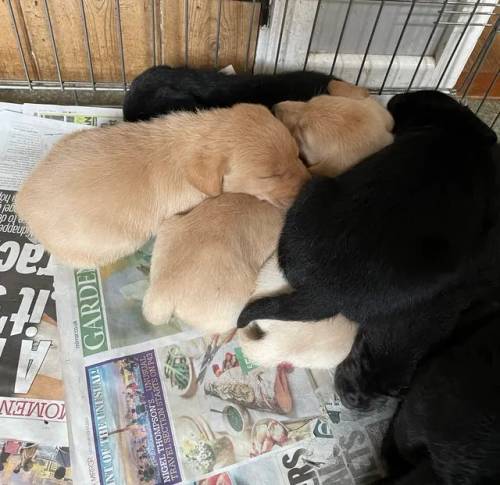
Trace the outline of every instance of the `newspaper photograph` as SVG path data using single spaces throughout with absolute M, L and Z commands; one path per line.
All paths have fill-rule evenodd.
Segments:
M 100 479 L 102 483 L 178 483 L 181 477 L 164 397 L 161 386 L 159 371 L 153 350 L 100 363 L 86 368 L 87 383 L 91 406 L 93 428 Z
M 162 348 L 157 351 L 160 366 L 163 371 L 162 379 L 168 398 L 186 479 L 191 479 L 278 449 L 291 446 L 310 437 L 313 424 L 320 414 L 319 404 L 307 375 L 303 369 L 295 369 L 286 363 L 274 368 L 264 368 L 255 366 L 245 358 L 239 346 L 234 331 L 227 334 L 199 338 Z
M 27 441 L 21 441 L 14 439 L 0 439 L 0 483 L 13 485 L 29 483 L 35 485 L 58 485 L 64 483 L 72 483 L 72 474 L 69 448 L 65 446 L 56 446 Z
M 75 271 L 73 276 L 77 301 L 83 354 L 87 356 L 92 354 L 181 333 L 188 328 L 179 320 L 173 317 L 167 325 L 155 326 L 147 322 L 142 315 L 142 302 L 148 283 L 153 240 L 135 253 L 112 264 L 98 269 L 87 269 Z
M 297 446 L 278 453 L 270 453 L 257 462 L 250 461 L 220 473 L 216 473 L 204 479 L 192 482 L 197 485 L 252 485 L 256 483 L 283 485 L 360 485 L 369 484 L 381 479 L 383 475 L 383 468 L 378 456 L 383 434 L 389 423 L 394 407 L 390 405 L 376 413 L 364 416 L 360 414 L 353 415 L 339 405 L 332 402 L 330 406 L 338 410 L 324 415 L 314 423 L 314 438 L 304 441 Z

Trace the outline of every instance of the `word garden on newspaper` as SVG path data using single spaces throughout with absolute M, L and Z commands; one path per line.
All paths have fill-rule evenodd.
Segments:
M 368 484 L 382 476 L 377 450 L 393 409 L 387 408 L 374 415 L 353 414 L 341 406 L 334 393 L 333 372 L 294 368 L 284 363 L 275 368 L 258 367 L 244 357 L 235 332 L 219 335 L 201 335 L 176 318 L 162 326 L 152 326 L 142 318 L 141 304 L 148 282 L 152 246 L 151 242 L 134 254 L 100 270 L 73 270 L 57 265 L 30 236 L 13 211 L 16 190 L 33 165 L 60 136 L 75 130 L 117 122 L 122 117 L 119 110 L 90 108 L 26 105 L 4 107 L 0 114 L 0 356 L 1 390 L 0 407 L 1 483 L 17 483 L 13 477 L 31 473 L 31 483 L 58 483 L 72 479 L 77 484 L 239 484 L 326 484 L 333 485 Z

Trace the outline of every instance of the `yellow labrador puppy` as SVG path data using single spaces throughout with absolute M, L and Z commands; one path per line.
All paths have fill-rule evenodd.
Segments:
M 238 331 L 239 340 L 244 353 L 249 359 L 260 365 L 271 367 L 276 366 L 282 362 L 288 362 L 297 367 L 318 368 L 326 369 L 334 367 L 347 357 L 352 346 L 357 330 L 357 325 L 340 314 L 331 318 L 312 323 L 289 321 L 285 323 L 271 320 L 263 320 L 252 323 L 248 326 Z M 256 290 L 252 297 L 254 298 L 291 291 L 279 267 L 276 255 L 274 253 L 263 267 L 258 277 Z
M 173 314 L 205 333 L 218 333 L 234 328 L 239 314 L 254 290 L 258 272 L 265 261 L 275 249 L 282 224 L 282 212 L 268 203 L 248 195 L 227 193 L 203 202 L 186 215 L 177 215 L 165 220 L 158 233 L 153 252 L 150 277 L 150 285 L 143 302 L 144 317 L 153 324 L 167 323 Z
M 393 142 L 392 128 L 394 123 L 392 116 L 378 101 L 371 97 L 366 89 L 340 81 L 331 81 L 328 86 L 329 95 L 316 96 L 307 102 L 287 101 L 276 104 L 273 108 L 275 115 L 287 126 L 299 145 L 301 156 L 312 174 L 330 176 L 335 176 L 345 171 L 363 159 Z
M 223 192 L 238 192 L 250 194 L 280 207 L 289 205 L 309 174 L 299 159 L 297 145 L 287 129 L 264 106 L 241 104 L 231 108 L 192 113 L 175 113 L 148 122 L 119 124 L 115 126 L 75 133 L 63 138 L 37 166 L 18 193 L 16 205 L 19 216 L 27 223 L 35 237 L 61 262 L 78 267 L 91 267 L 107 264 L 136 250 L 158 231 L 161 221 L 175 214 L 189 210 L 207 198 L 219 195 Z

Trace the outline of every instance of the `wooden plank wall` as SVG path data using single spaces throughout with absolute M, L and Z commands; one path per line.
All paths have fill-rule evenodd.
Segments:
M 123 78 L 120 50 L 120 39 L 117 16 L 119 6 L 126 80 L 130 81 L 139 73 L 156 62 L 177 66 L 184 65 L 186 41 L 184 24 L 187 12 L 188 28 L 187 56 L 189 65 L 193 67 L 215 67 L 217 36 L 217 21 L 220 13 L 220 22 L 218 67 L 232 64 L 239 73 L 245 70 L 249 35 L 250 40 L 248 69 L 252 67 L 255 48 L 260 10 L 259 3 L 230 0 L 12 0 L 0 0 L 0 80 L 25 80 L 25 75 L 22 60 L 19 54 L 9 6 L 11 4 L 30 78 L 36 81 L 58 81 L 53 45 L 47 19 L 47 9 L 51 20 L 62 77 L 64 81 L 91 81 L 88 54 L 89 50 L 94 80 L 98 82 L 121 82 Z M 84 30 L 83 15 L 87 25 L 88 41 Z

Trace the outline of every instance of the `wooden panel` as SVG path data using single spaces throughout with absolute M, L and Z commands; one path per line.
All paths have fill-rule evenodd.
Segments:
M 32 80 L 39 80 L 39 75 L 38 67 L 37 65 L 30 42 L 30 37 L 27 30 L 26 22 L 20 1 L 21 0 L 12 0 L 12 6 L 16 24 L 17 26 L 21 44 L 29 75 Z
M 83 22 L 81 15 L 80 0 L 50 0 L 48 3 L 52 26 L 57 47 L 57 51 L 63 80 L 70 81 L 91 81 L 88 65 L 88 59 L 85 42 Z
M 245 69 L 249 34 L 251 33 L 248 64 L 252 68 L 257 33 L 260 4 L 235 0 L 223 0 L 219 5 L 219 0 L 189 0 L 188 25 L 188 57 L 189 65 L 195 67 L 214 67 L 216 60 L 217 28 L 220 5 L 219 68 L 231 63 L 240 72 Z M 128 82 L 153 63 L 153 1 L 156 6 L 156 61 L 183 66 L 185 41 L 184 18 L 185 0 L 119 0 L 125 71 Z M 116 0 L 83 0 L 94 78 L 95 82 L 122 82 L 122 70 Z M 47 0 L 62 78 L 66 81 L 90 81 L 85 31 L 81 11 L 81 0 Z M 11 0 L 31 80 L 58 81 L 56 64 L 44 0 Z M 0 79 L 24 79 L 24 72 L 17 49 L 8 11 L 7 0 L 1 0 L 0 5 Z
M 52 47 L 46 16 L 44 10 L 44 4 L 43 0 L 32 1 L 30 0 L 18 0 L 17 17 L 18 26 L 24 22 L 25 30 L 24 49 L 26 57 L 31 61 L 30 73 L 33 79 L 56 80 L 57 76 Z
M 15 36 L 13 32 L 7 1 L 2 1 L 0 4 L 0 79 L 25 79 L 23 67 L 17 50 L 17 46 Z
M 219 66 L 222 67 L 232 63 L 237 72 L 243 72 L 245 68 L 249 34 L 251 34 L 249 56 L 248 68 L 251 69 L 255 50 L 256 37 L 260 12 L 260 5 L 255 5 L 254 15 L 252 20 L 252 12 L 253 6 L 251 2 L 229 1 L 225 0 L 223 3 L 220 34 Z
M 249 68 L 252 66 L 260 8 L 259 4 L 255 4 L 255 15 L 251 26 L 253 4 L 249 2 L 243 2 L 231 0 L 222 0 L 221 19 L 219 42 L 219 68 L 231 63 L 240 72 L 244 70 L 247 51 L 249 32 L 253 32 L 250 47 Z M 192 67 L 214 67 L 216 59 L 217 31 L 217 24 L 219 12 L 219 0 L 189 0 L 188 19 L 189 32 L 188 37 L 188 64 Z M 163 39 L 164 62 L 174 66 L 185 65 L 185 0 L 163 0 L 162 5 Z
M 152 4 L 151 0 L 120 0 L 120 7 L 122 26 L 122 33 L 125 58 L 126 78 L 130 81 L 144 70 L 154 64 L 153 57 L 152 37 L 153 27 Z
M 96 82 L 121 81 L 121 72 L 116 23 L 115 0 L 84 0 L 85 11 L 89 36 L 89 41 L 92 55 L 93 69 Z

